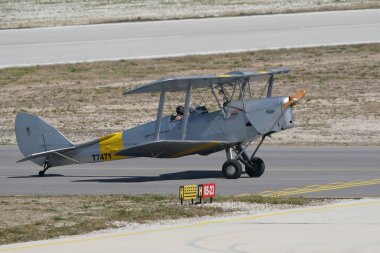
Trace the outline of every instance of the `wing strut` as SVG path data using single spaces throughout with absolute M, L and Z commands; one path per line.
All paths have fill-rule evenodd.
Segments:
M 217 103 L 223 114 L 224 118 L 228 117 L 227 116 L 225 109 L 221 104 L 216 94 L 215 93 L 214 89 L 211 83 L 210 84 L 210 88 L 213 95 Z
M 162 117 L 163 113 L 163 109 L 165 100 L 165 91 L 162 91 L 160 96 L 159 107 L 158 109 L 156 122 L 155 129 L 155 140 L 159 140 L 159 136 L 161 125 Z
M 192 85 L 191 80 L 187 86 L 186 95 L 186 96 L 184 112 L 183 122 L 182 135 L 182 140 L 185 140 L 186 137 L 187 125 L 190 112 L 190 106 L 192 91 Z
M 269 83 L 268 88 L 267 95 L 268 99 L 270 97 L 272 97 L 272 91 L 273 87 L 274 75 L 272 74 L 269 79 Z

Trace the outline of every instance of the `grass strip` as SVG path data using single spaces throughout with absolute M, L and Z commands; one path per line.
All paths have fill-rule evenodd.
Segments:
M 291 73 L 276 77 L 273 95 L 292 95 L 299 88 L 306 89 L 306 97 L 295 109 L 295 117 L 296 128 L 276 134 L 268 143 L 276 144 L 317 145 L 329 144 L 340 145 L 380 145 L 380 129 L 378 124 L 380 116 L 380 43 L 359 45 L 256 51 L 251 52 L 139 60 L 126 60 L 114 61 L 0 69 L 0 144 L 15 144 L 14 121 L 17 112 L 25 111 L 41 116 L 60 130 L 72 141 L 78 143 L 90 140 L 144 123 L 155 117 L 158 104 L 158 94 L 144 94 L 125 97 L 122 92 L 131 88 L 163 77 L 187 75 L 216 74 L 234 70 L 260 70 L 286 66 L 293 68 Z M 168 93 L 165 114 L 175 112 L 175 106 L 183 102 L 183 94 Z M 265 84 L 255 82 L 253 88 L 256 93 L 261 95 Z M 192 98 L 197 102 L 202 95 L 197 89 Z M 214 100 L 209 92 L 203 101 L 210 103 Z
M 2 221 L 0 225 L 0 244 L 7 244 L 60 237 L 58 236 L 81 234 L 97 230 L 131 225 L 136 223 L 141 224 L 162 220 L 214 216 L 239 211 L 239 208 L 223 208 L 219 205 L 206 204 L 200 205 L 180 205 L 179 201 L 176 196 L 146 195 L 128 196 L 130 195 L 80 196 L 75 195 L 49 196 L 22 195 L 24 196 L 0 196 L 0 217 Z M 218 197 L 214 199 L 214 203 L 240 202 L 247 203 L 264 203 L 278 206 L 285 205 L 307 205 L 313 202 L 313 199 L 298 197 L 263 197 L 255 195 L 241 195 L 243 196 Z

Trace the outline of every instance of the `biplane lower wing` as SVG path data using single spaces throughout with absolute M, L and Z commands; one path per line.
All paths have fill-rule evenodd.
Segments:
M 217 141 L 207 141 L 175 140 L 159 140 L 147 143 L 146 143 L 128 148 L 120 151 L 115 154 L 118 155 L 133 157 L 141 157 L 164 158 L 175 158 L 184 156 L 188 155 L 199 154 L 208 154 L 219 151 L 230 145 L 230 143 Z

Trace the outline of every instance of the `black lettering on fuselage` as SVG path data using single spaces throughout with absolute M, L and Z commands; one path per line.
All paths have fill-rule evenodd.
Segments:
M 97 162 L 104 161 L 112 160 L 112 154 L 110 153 L 103 153 L 99 154 L 96 154 L 92 155 L 93 161 L 93 162 Z

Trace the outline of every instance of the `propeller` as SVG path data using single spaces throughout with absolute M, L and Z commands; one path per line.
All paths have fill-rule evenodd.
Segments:
M 300 99 L 301 100 L 305 95 L 305 90 L 301 89 L 299 90 L 297 90 L 294 96 L 289 96 L 289 101 L 283 105 L 282 105 L 281 109 L 284 111 L 285 110 L 290 106 L 292 106 L 298 103 Z

